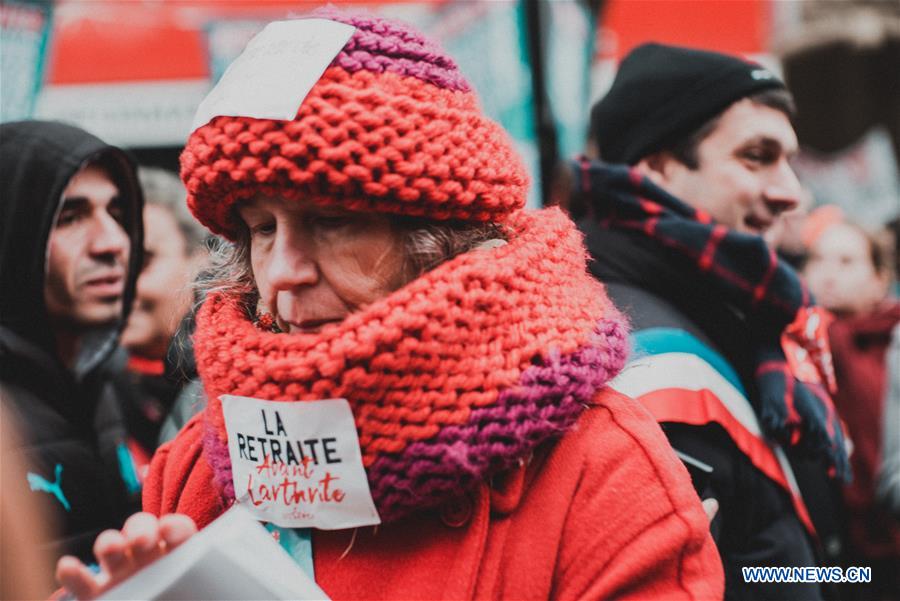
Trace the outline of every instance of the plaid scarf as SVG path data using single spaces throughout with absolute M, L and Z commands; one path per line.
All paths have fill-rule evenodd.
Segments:
M 851 479 L 843 431 L 829 394 L 835 390 L 834 377 L 827 337 L 828 318 L 823 310 L 816 306 L 806 287 L 794 271 L 777 257 L 760 236 L 739 232 L 717 223 L 707 214 L 686 204 L 654 184 L 635 169 L 622 165 L 607 165 L 581 158 L 576 163 L 576 192 L 591 200 L 594 218 L 602 227 L 628 230 L 644 236 L 660 246 L 660 251 L 678 257 L 716 297 L 740 310 L 755 337 L 747 343 L 753 345 L 754 373 L 758 394 L 750 400 L 766 435 L 784 445 L 796 448 L 809 456 L 826 460 L 830 473 L 844 480 Z

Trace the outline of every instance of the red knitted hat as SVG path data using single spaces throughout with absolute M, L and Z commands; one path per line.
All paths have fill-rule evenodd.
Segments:
M 355 26 L 355 32 L 306 97 L 292 122 L 220 115 L 192 133 L 181 156 L 181 174 L 188 191 L 188 205 L 196 217 L 212 231 L 234 239 L 238 225 L 232 209 L 236 201 L 261 193 L 357 210 L 421 216 L 439 220 L 499 221 L 524 205 L 528 184 L 526 171 L 504 130 L 481 113 L 475 94 L 454 63 L 441 49 L 407 26 L 368 16 L 363 17 L 331 12 L 323 16 Z

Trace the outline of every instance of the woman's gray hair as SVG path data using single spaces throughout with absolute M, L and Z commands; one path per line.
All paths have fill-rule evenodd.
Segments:
M 477 223 L 454 221 L 443 222 L 403 216 L 391 216 L 391 224 L 400 235 L 404 260 L 402 275 L 405 284 L 454 257 L 482 246 L 491 246 L 505 243 L 508 239 L 507 229 L 493 222 Z M 197 278 L 195 284 L 197 305 L 211 292 L 221 293 L 238 298 L 250 316 L 255 314 L 259 300 L 251 266 L 249 232 L 243 227 L 235 243 L 219 238 L 212 244 L 208 266 Z

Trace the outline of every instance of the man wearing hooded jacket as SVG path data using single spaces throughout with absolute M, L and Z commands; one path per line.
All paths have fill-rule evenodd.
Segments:
M 108 381 L 107 362 L 117 343 L 132 301 L 142 254 L 141 210 L 143 202 L 133 163 L 125 153 L 74 127 L 51 122 L 19 122 L 0 125 L 0 291 L 0 400 L 16 419 L 21 445 L 3 449 L 3 454 L 17 454 L 28 467 L 27 478 L 18 484 L 34 503 L 46 506 L 45 515 L 55 516 L 56 539 L 36 541 L 48 553 L 70 553 L 90 561 L 93 541 L 104 528 L 120 527 L 124 518 L 141 506 L 139 486 L 122 421 Z
M 629 364 L 612 386 L 638 399 L 659 421 L 675 449 L 687 456 L 699 494 L 718 499 L 719 509 L 712 528 L 726 571 L 726 598 L 820 598 L 830 591 L 816 582 L 755 582 L 742 569 L 759 566 L 809 567 L 821 564 L 821 542 L 835 550 L 830 511 L 811 512 L 800 488 L 810 482 L 820 491 L 830 488 L 826 471 L 846 478 L 848 471 L 842 431 L 828 394 L 831 373 L 822 317 L 799 278 L 765 245 L 762 235 L 782 213 L 796 207 L 802 190 L 788 162 L 799 144 L 790 121 L 793 102 L 783 83 L 763 67 L 725 54 L 647 43 L 624 58 L 610 92 L 591 110 L 591 134 L 603 163 L 582 159 L 575 165 L 577 185 L 589 214 L 579 223 L 593 258 L 591 272 L 606 284 L 611 298 L 631 318 L 633 351 Z

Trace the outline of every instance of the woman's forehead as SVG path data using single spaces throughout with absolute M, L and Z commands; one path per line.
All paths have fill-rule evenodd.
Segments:
M 821 253 L 844 254 L 851 254 L 863 257 L 869 253 L 869 241 L 864 233 L 854 226 L 846 223 L 838 223 L 827 228 L 820 236 L 815 245 L 817 251 Z

